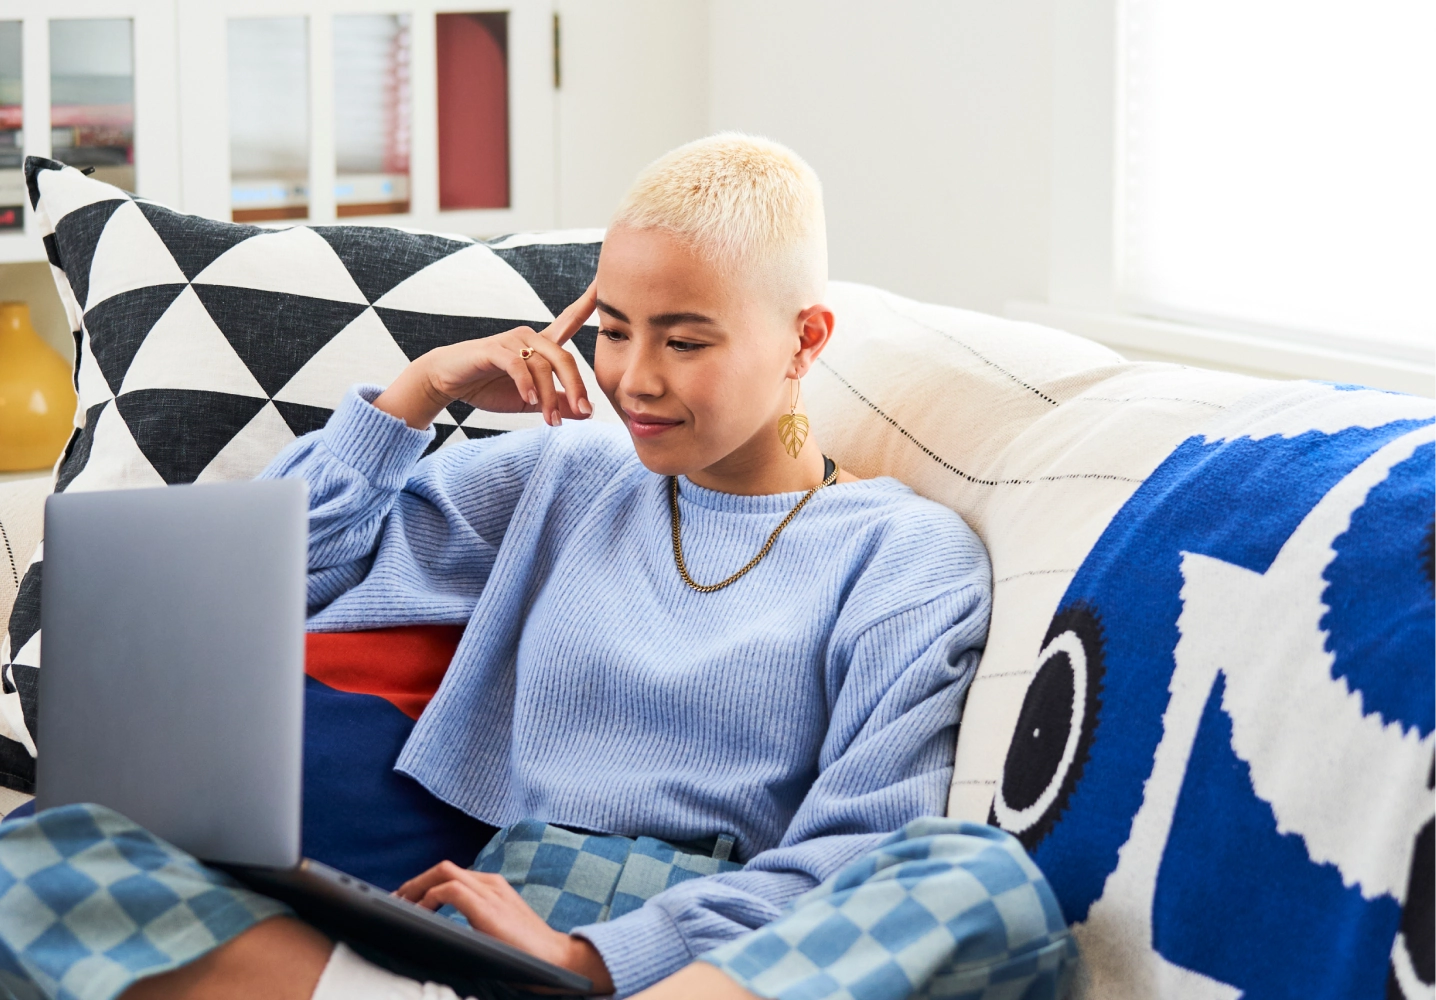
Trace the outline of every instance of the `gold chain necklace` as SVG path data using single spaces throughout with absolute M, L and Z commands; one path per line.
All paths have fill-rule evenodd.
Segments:
M 689 587 L 700 593 L 710 593 L 723 589 L 741 578 L 756 566 L 768 553 L 779 535 L 820 488 L 834 484 L 838 475 L 838 468 L 835 463 L 833 470 L 819 485 L 807 491 L 804 495 L 769 536 L 759 552 L 747 564 L 727 578 L 715 584 L 703 585 L 693 580 L 687 569 L 683 555 L 680 531 L 679 491 L 677 477 L 669 477 L 670 489 L 670 504 L 673 546 L 675 560 L 680 576 Z

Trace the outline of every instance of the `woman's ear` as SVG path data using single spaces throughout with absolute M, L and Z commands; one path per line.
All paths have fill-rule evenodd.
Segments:
M 793 359 L 793 378 L 803 378 L 828 344 L 835 326 L 835 316 L 830 308 L 820 303 L 806 308 L 796 317 L 799 339 L 799 349 Z

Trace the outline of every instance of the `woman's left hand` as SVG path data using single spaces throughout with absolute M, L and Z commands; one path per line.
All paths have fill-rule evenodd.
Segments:
M 613 992 L 612 979 L 602 958 L 589 941 L 551 929 L 502 876 L 466 870 L 451 862 L 445 861 L 401 885 L 394 894 L 432 910 L 450 904 L 466 917 L 472 927 L 548 962 L 574 971 L 592 980 L 594 995 Z

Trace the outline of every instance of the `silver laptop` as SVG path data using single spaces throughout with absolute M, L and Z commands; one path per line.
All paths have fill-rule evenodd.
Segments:
M 52 495 L 46 503 L 36 807 L 88 802 L 108 806 L 173 844 L 291 906 L 322 929 L 398 972 L 467 989 L 492 979 L 577 992 L 590 990 L 589 980 L 300 855 L 308 493 L 300 479 Z

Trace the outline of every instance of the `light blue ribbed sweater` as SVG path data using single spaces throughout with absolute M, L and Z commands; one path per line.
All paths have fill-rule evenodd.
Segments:
M 432 436 L 372 407 L 378 387 L 361 386 L 347 396 L 325 427 L 294 442 L 262 475 L 304 477 L 310 487 L 310 630 L 337 631 L 421 623 L 468 623 L 448 673 L 401 754 L 396 767 L 466 813 L 500 827 L 529 817 L 591 830 L 683 841 L 732 834 L 745 870 L 682 883 L 620 919 L 579 929 L 602 953 L 621 996 L 642 989 L 715 946 L 776 917 L 783 906 L 872 847 L 884 833 L 944 809 L 961 703 L 984 642 L 990 609 L 990 571 L 984 547 L 959 516 L 887 477 L 820 489 L 754 570 L 722 592 L 698 594 L 681 582 L 673 558 L 666 479 L 643 468 L 622 428 L 584 423 L 516 432 L 420 456 Z M 680 478 L 683 541 L 689 570 L 700 583 L 720 580 L 748 561 L 801 494 L 741 496 L 713 492 Z

